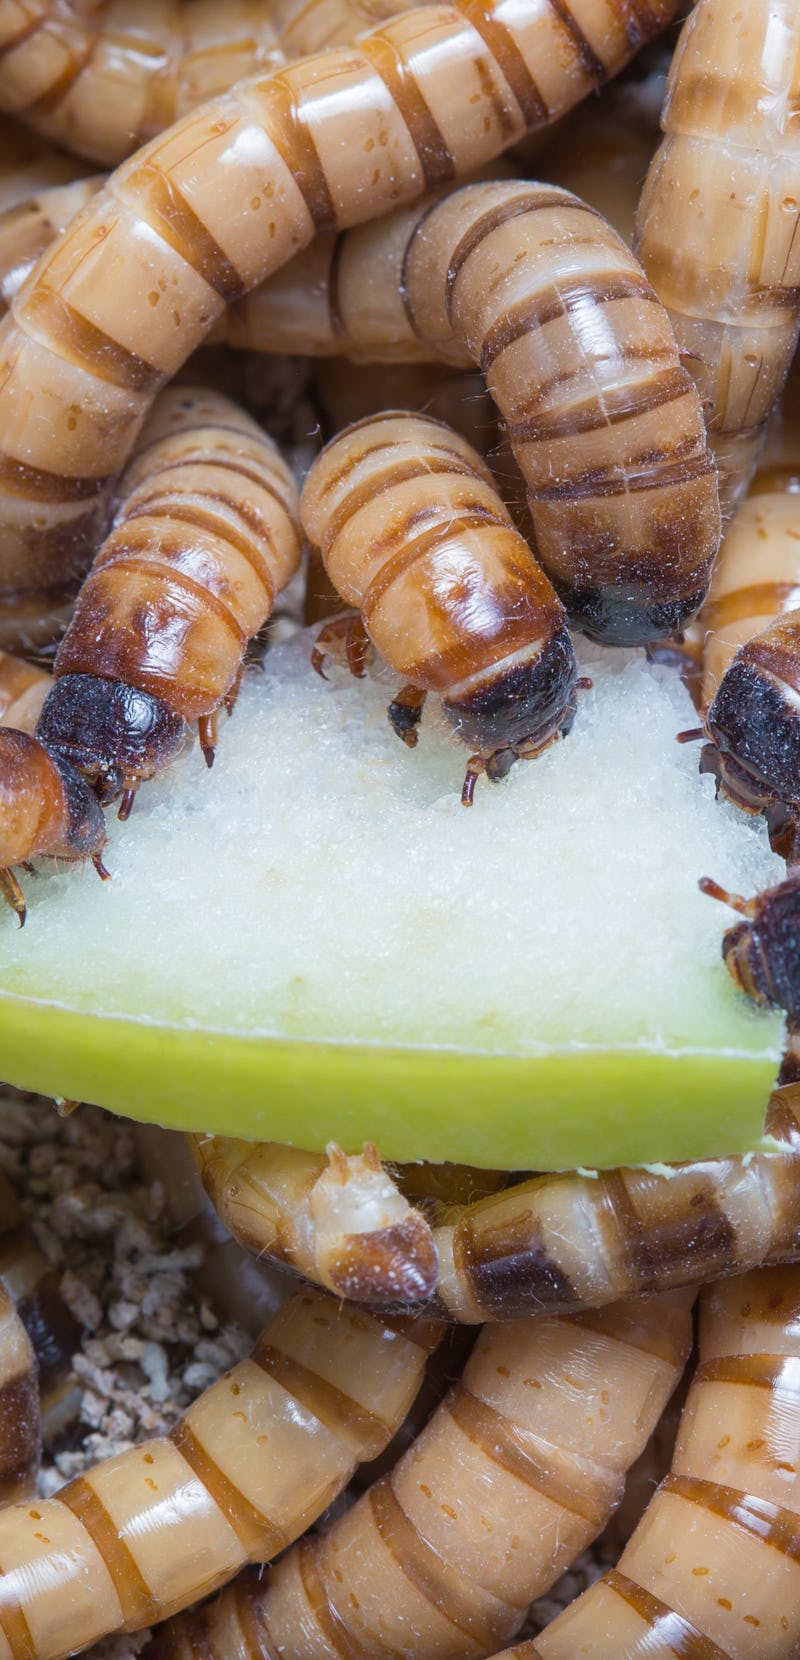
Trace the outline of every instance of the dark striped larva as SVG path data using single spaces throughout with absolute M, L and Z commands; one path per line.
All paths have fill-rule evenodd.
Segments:
M 107 841 L 102 809 L 78 772 L 67 761 L 27 733 L 0 727 L 0 895 L 16 913 L 21 927 L 26 917 L 25 901 L 14 869 L 43 854 L 69 862 L 90 859 L 101 876 L 107 876 L 100 857 Z
M 37 1368 L 37 1381 L 44 1435 L 48 1439 L 55 1437 L 74 1416 L 78 1405 L 77 1381 L 72 1368 L 72 1358 L 80 1344 L 80 1327 L 60 1294 L 56 1275 L 43 1255 L 10 1185 L 0 1170 L 0 1285 L 11 1298 L 31 1340 Z
M 39 738 L 87 778 L 104 804 L 121 794 L 120 818 L 128 815 L 138 786 L 163 768 L 183 746 L 187 721 L 198 720 L 200 743 L 208 765 L 214 758 L 216 711 L 234 706 L 248 642 L 269 618 L 276 596 L 296 570 L 300 556 L 296 490 L 291 475 L 272 440 L 232 402 L 218 393 L 172 388 L 160 397 L 120 485 L 115 519 L 78 596 L 74 615 L 56 656 L 53 686 L 36 727 Z
M 515 759 L 533 757 L 570 729 L 574 717 L 577 673 L 565 612 L 500 499 L 486 465 L 468 444 L 444 425 L 419 416 L 391 413 L 355 424 L 328 445 L 312 466 L 300 500 L 303 524 L 339 594 L 358 609 L 367 638 L 406 682 L 388 709 L 393 730 L 413 748 L 424 699 L 431 690 L 440 696 L 445 714 L 461 740 L 476 751 L 468 762 L 462 800 L 469 805 L 479 773 L 502 779 Z M 353 641 L 353 621 L 332 621 L 319 635 L 314 660 L 319 667 L 336 632 Z M 360 672 L 360 647 L 348 657 L 355 672 Z
M 703 878 L 700 883 L 702 891 L 728 905 L 741 914 L 744 920 L 725 933 L 722 946 L 723 956 L 733 981 L 755 1002 L 784 1009 L 793 1023 L 800 1023 L 800 870 L 770 889 L 764 890 L 750 900 L 729 893 L 709 878 Z
M 373 1146 L 366 1146 L 362 1154 L 348 1156 L 332 1143 L 322 1156 L 274 1143 L 250 1143 L 222 1136 L 190 1136 L 201 1178 L 223 1223 L 240 1243 L 261 1256 L 283 1263 L 340 1296 L 367 1302 L 414 1301 L 429 1296 L 435 1287 L 438 1265 L 428 1222 L 406 1200 L 383 1167 Z

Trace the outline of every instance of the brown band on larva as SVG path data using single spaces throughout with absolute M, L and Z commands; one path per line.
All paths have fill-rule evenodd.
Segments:
M 426 1352 L 362 1310 L 353 1311 L 318 1292 L 305 1290 L 281 1307 L 264 1334 L 262 1350 L 280 1357 L 281 1381 L 254 1361 L 244 1361 L 193 1402 L 170 1437 L 152 1440 L 99 1464 L 64 1488 L 55 1499 L 0 1509 L 0 1624 L 16 1660 L 58 1660 L 115 1630 L 139 1627 L 187 1605 L 220 1585 L 246 1563 L 293 1540 L 346 1484 L 361 1456 L 387 1442 L 404 1417 L 422 1379 Z M 352 1400 L 349 1412 L 342 1405 L 325 1421 L 326 1408 L 333 1396 Z M 292 1392 L 293 1379 L 302 1383 L 303 1400 Z
M 675 1655 L 677 1660 L 730 1660 L 728 1656 L 688 1621 L 651 1593 L 647 1591 L 616 1569 L 612 1569 L 604 1576 L 604 1583 L 646 1621 L 656 1641 L 669 1645 L 670 1653 Z
M 4 375 L 0 406 L 0 451 L 10 460 L 75 479 L 96 473 L 99 485 L 123 466 L 150 398 L 133 383 L 112 388 L 97 378 L 93 356 L 85 362 L 72 339 L 68 358 L 33 315 L 46 291 L 135 361 L 151 364 L 160 381 L 173 374 L 221 313 L 221 298 L 247 291 L 306 244 L 331 203 L 336 227 L 364 221 L 418 195 L 426 182 L 414 140 L 410 90 L 403 92 L 401 108 L 364 51 L 344 47 L 271 76 L 258 76 L 179 123 L 125 164 L 39 263 L 0 329 L 0 357 Z M 385 48 L 405 66 L 405 84 L 429 111 L 455 173 L 468 171 L 495 156 L 522 132 L 525 121 L 501 67 L 459 7 L 437 6 L 403 15 L 368 37 L 367 54 Z M 17 501 L 12 525 L 4 525 L 0 589 L 19 591 L 26 564 L 43 590 L 63 584 L 64 568 L 55 547 L 69 520 L 73 558 L 80 530 L 74 514 L 26 512 Z M 512 34 L 522 52 L 539 51 L 548 71 L 548 114 L 553 120 L 591 88 L 578 51 L 552 13 L 535 32 L 524 7 Z M 605 33 L 591 42 L 607 73 L 614 73 L 631 54 L 632 44 L 616 9 L 629 19 L 631 0 L 617 0 Z M 663 0 L 656 19 L 650 6 L 646 16 L 666 25 L 677 0 Z M 493 19 L 501 0 L 487 0 L 486 18 Z M 346 99 L 329 97 L 333 88 L 349 91 Z M 433 163 L 420 130 L 420 150 Z
M 526 1321 L 485 1329 L 472 1351 L 464 1374 L 393 1469 L 322 1533 L 291 1550 L 264 1581 L 246 1577 L 186 1624 L 180 1617 L 166 1628 L 159 1641 L 159 1660 L 179 1660 L 188 1650 L 211 1660 L 239 1651 L 243 1631 L 258 1632 L 255 1654 L 290 1657 L 297 1651 L 297 1633 L 303 1632 L 303 1654 L 316 1660 L 360 1660 L 369 1653 L 413 1654 L 416 1660 L 437 1660 L 445 1654 L 483 1655 L 518 1632 L 531 1599 L 541 1594 L 602 1526 L 619 1495 L 625 1470 L 648 1435 L 683 1366 L 691 1339 L 691 1298 L 683 1295 L 608 1309 L 589 1330 L 569 1320 Z

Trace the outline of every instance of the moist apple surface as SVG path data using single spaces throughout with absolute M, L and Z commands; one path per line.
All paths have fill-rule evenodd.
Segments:
M 697 718 L 677 677 L 636 654 L 581 647 L 582 672 L 591 676 L 570 737 L 496 786 L 481 779 L 470 811 L 458 802 L 466 755 L 429 699 L 418 748 L 409 753 L 391 733 L 384 710 L 396 687 L 381 669 L 359 682 L 334 665 L 326 683 L 308 669 L 308 634 L 271 651 L 262 674 L 249 674 L 233 720 L 222 722 L 216 764 L 209 775 L 194 747 L 159 782 L 142 788 L 127 826 L 109 817 L 111 882 L 101 885 L 90 868 L 27 878 L 28 924 L 20 933 L 11 914 L 0 919 L 0 1046 L 10 1081 L 97 1100 L 141 1116 L 318 1146 L 331 1134 L 353 1145 L 372 1135 L 386 1156 L 443 1158 L 524 1167 L 646 1161 L 743 1149 L 754 1142 L 780 1048 L 781 1019 L 753 1009 L 732 985 L 720 958 L 721 933 L 736 919 L 697 891 L 701 874 L 747 895 L 781 878 L 760 822 L 714 800 L 713 782 L 697 774 L 698 749 L 674 741 Z

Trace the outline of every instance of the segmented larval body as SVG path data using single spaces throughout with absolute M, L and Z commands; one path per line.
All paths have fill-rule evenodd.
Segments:
M 478 1339 L 463 1374 L 401 1462 L 325 1532 L 296 1546 L 264 1581 L 248 1575 L 206 1608 L 179 1619 L 162 1633 L 156 1651 L 161 1660 L 219 1660 L 232 1654 L 251 1660 L 349 1660 L 387 1654 L 395 1660 L 476 1660 L 519 1630 L 531 1600 L 544 1591 L 601 1529 L 621 1495 L 625 1472 L 641 1450 L 680 1374 L 691 1344 L 691 1296 L 675 1295 L 626 1304 L 575 1321 L 546 1318 L 487 1329 Z
M 0 1506 L 22 1498 L 34 1488 L 40 1453 L 40 1428 L 38 1382 L 35 1358 L 28 1335 L 11 1298 L 0 1284 Z
M 420 1212 L 410 1206 L 381 1164 L 374 1147 L 367 1146 L 362 1154 L 348 1156 L 332 1143 L 323 1157 L 276 1143 L 250 1143 L 225 1137 L 196 1135 L 189 1138 L 203 1183 L 226 1227 L 245 1248 L 288 1266 L 339 1295 L 361 1301 L 410 1300 L 430 1294 L 436 1283 L 437 1263 L 429 1226 Z
M 685 25 L 672 65 L 663 115 L 664 140 L 649 170 L 638 213 L 636 246 L 639 258 L 665 305 L 707 407 L 710 438 L 719 463 L 724 505 L 730 510 L 746 488 L 756 460 L 763 424 L 781 388 L 794 354 L 800 320 L 800 13 L 794 0 L 699 0 Z
M 287 321 L 296 339 L 305 325 L 306 347 L 375 358 L 421 356 L 480 364 L 527 486 L 539 560 L 578 627 L 609 644 L 648 641 L 670 632 L 696 612 L 705 596 L 720 529 L 714 463 L 708 451 L 700 401 L 678 355 L 667 316 L 630 252 L 594 211 L 555 186 L 479 183 L 347 235 L 321 252 L 313 284 L 309 279 L 314 249 L 294 267 L 305 286 L 285 308 L 291 268 L 276 281 L 272 315 L 275 345 L 286 338 Z M 236 309 L 230 326 L 246 344 L 250 301 Z M 270 284 L 252 302 L 260 322 L 270 313 Z
M 701 1302 L 699 1362 L 682 1417 L 671 1472 L 659 1488 L 618 1563 L 531 1642 L 506 1653 L 506 1660 L 673 1660 L 793 1660 L 800 1642 L 800 1483 L 797 1450 L 800 1440 L 800 1269 L 793 1267 L 759 1272 L 707 1288 Z
M 51 1440 L 75 1414 L 78 1404 L 77 1382 L 72 1369 L 72 1359 L 80 1344 L 80 1327 L 60 1294 L 57 1278 L 40 1249 L 10 1184 L 0 1171 L 0 1285 L 11 1298 L 33 1345 L 44 1435 Z
M 0 309 L 7 310 L 14 295 L 27 277 L 36 261 L 55 238 L 99 191 L 103 183 L 102 176 L 49 186 L 23 199 L 0 214 Z
M 38 191 L 65 184 L 81 177 L 86 170 L 86 164 L 66 155 L 10 118 L 0 115 L 0 211 L 4 212 Z
M 388 716 L 396 732 L 414 747 L 423 694 L 432 691 L 441 697 L 443 710 L 458 736 L 477 752 L 467 765 L 466 800 L 480 771 L 501 778 L 516 757 L 538 755 L 559 733 L 568 731 L 574 717 L 577 672 L 565 612 L 498 495 L 487 466 L 464 440 L 440 423 L 409 414 L 390 412 L 354 425 L 329 444 L 311 467 L 301 498 L 301 519 L 312 546 L 320 548 L 328 575 L 343 598 L 358 609 L 369 640 L 408 684 L 391 703 Z
M 113 524 L 78 595 L 72 619 L 54 661 L 54 682 L 36 726 L 40 739 L 85 775 L 105 803 L 123 791 L 125 817 L 138 785 L 172 760 L 184 741 L 186 721 L 200 719 L 200 742 L 210 765 L 214 755 L 214 714 L 224 702 L 233 707 L 248 642 L 269 618 L 277 595 L 297 569 L 301 552 L 296 485 L 274 442 L 234 403 L 217 393 L 175 387 L 160 396 L 121 483 Z
M 670 1165 L 668 1175 L 639 1167 L 600 1171 L 591 1176 L 573 1172 L 536 1176 L 470 1204 L 446 1207 L 440 1220 L 429 1211 L 440 1269 L 437 1291 L 425 1308 L 443 1318 L 472 1323 L 600 1306 L 625 1297 L 703 1281 L 758 1265 L 800 1258 L 800 1110 L 794 1072 L 785 1071 L 785 1084 L 773 1093 L 766 1121 L 768 1133 L 780 1143 L 779 1150 Z
M 33 734 L 42 705 L 52 683 L 50 675 L 21 658 L 0 650 L 0 725 Z
M 21 926 L 25 922 L 26 906 L 13 868 L 44 854 L 69 862 L 91 859 L 102 875 L 101 854 L 107 839 L 102 811 L 82 777 L 65 761 L 29 734 L 0 726 L 0 895 L 16 913 Z
M 460 6 L 418 7 L 360 41 L 247 82 L 184 119 L 129 160 L 41 260 L 0 327 L 0 483 L 2 487 L 0 597 L 12 607 L 22 590 L 60 590 L 78 574 L 105 515 L 105 487 L 127 458 L 150 402 L 232 301 L 278 268 L 320 229 L 337 229 L 378 215 L 492 159 L 529 128 L 552 121 L 615 71 L 674 15 L 678 0 L 545 0 L 521 0 L 510 15 L 506 0 L 460 0 Z
M 248 1561 L 266 1561 L 305 1529 L 346 1484 L 357 1462 L 383 1448 L 404 1416 L 421 1381 L 426 1355 L 440 1334 L 430 1323 L 386 1322 L 308 1289 L 289 1300 L 262 1334 L 251 1359 L 240 1364 L 198 1398 L 167 1437 L 145 1442 L 74 1479 L 51 1501 L 12 1506 L 0 1512 L 0 1643 L 5 1657 L 57 1660 L 118 1629 L 136 1630 L 178 1611 L 221 1585 Z
M 51 139 L 92 160 L 113 165 L 200 103 L 225 91 L 239 79 L 284 62 L 267 0 L 212 0 L 145 0 L 4 0 L 0 8 L 0 106 Z

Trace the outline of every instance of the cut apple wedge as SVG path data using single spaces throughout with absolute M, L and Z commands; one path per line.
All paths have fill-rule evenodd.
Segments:
M 581 673 L 590 676 L 570 738 L 494 785 L 480 779 L 472 809 L 459 803 L 466 755 L 429 699 L 416 751 L 401 746 L 385 719 L 394 684 L 381 669 L 358 682 L 336 667 L 325 682 L 310 671 L 308 634 L 271 651 L 263 673 L 249 674 L 233 720 L 222 722 L 217 762 L 209 775 L 194 747 L 157 783 L 143 787 L 128 825 L 109 819 L 108 884 L 76 869 L 24 878 L 29 922 L 20 932 L 11 913 L 0 917 L 0 1076 L 20 1086 L 93 1102 L 163 1124 L 323 1147 L 331 1137 L 351 1151 L 370 1138 L 390 1160 L 445 1159 L 510 1168 L 552 1168 L 666 1161 L 745 1150 L 756 1145 L 781 1046 L 782 1020 L 751 1005 L 733 986 L 720 959 L 721 936 L 732 917 L 697 891 L 698 878 L 709 874 L 733 892 L 753 893 L 783 875 L 759 822 L 715 801 L 712 781 L 697 774 L 697 753 L 674 740 L 696 717 L 677 678 L 636 654 L 581 648 Z

